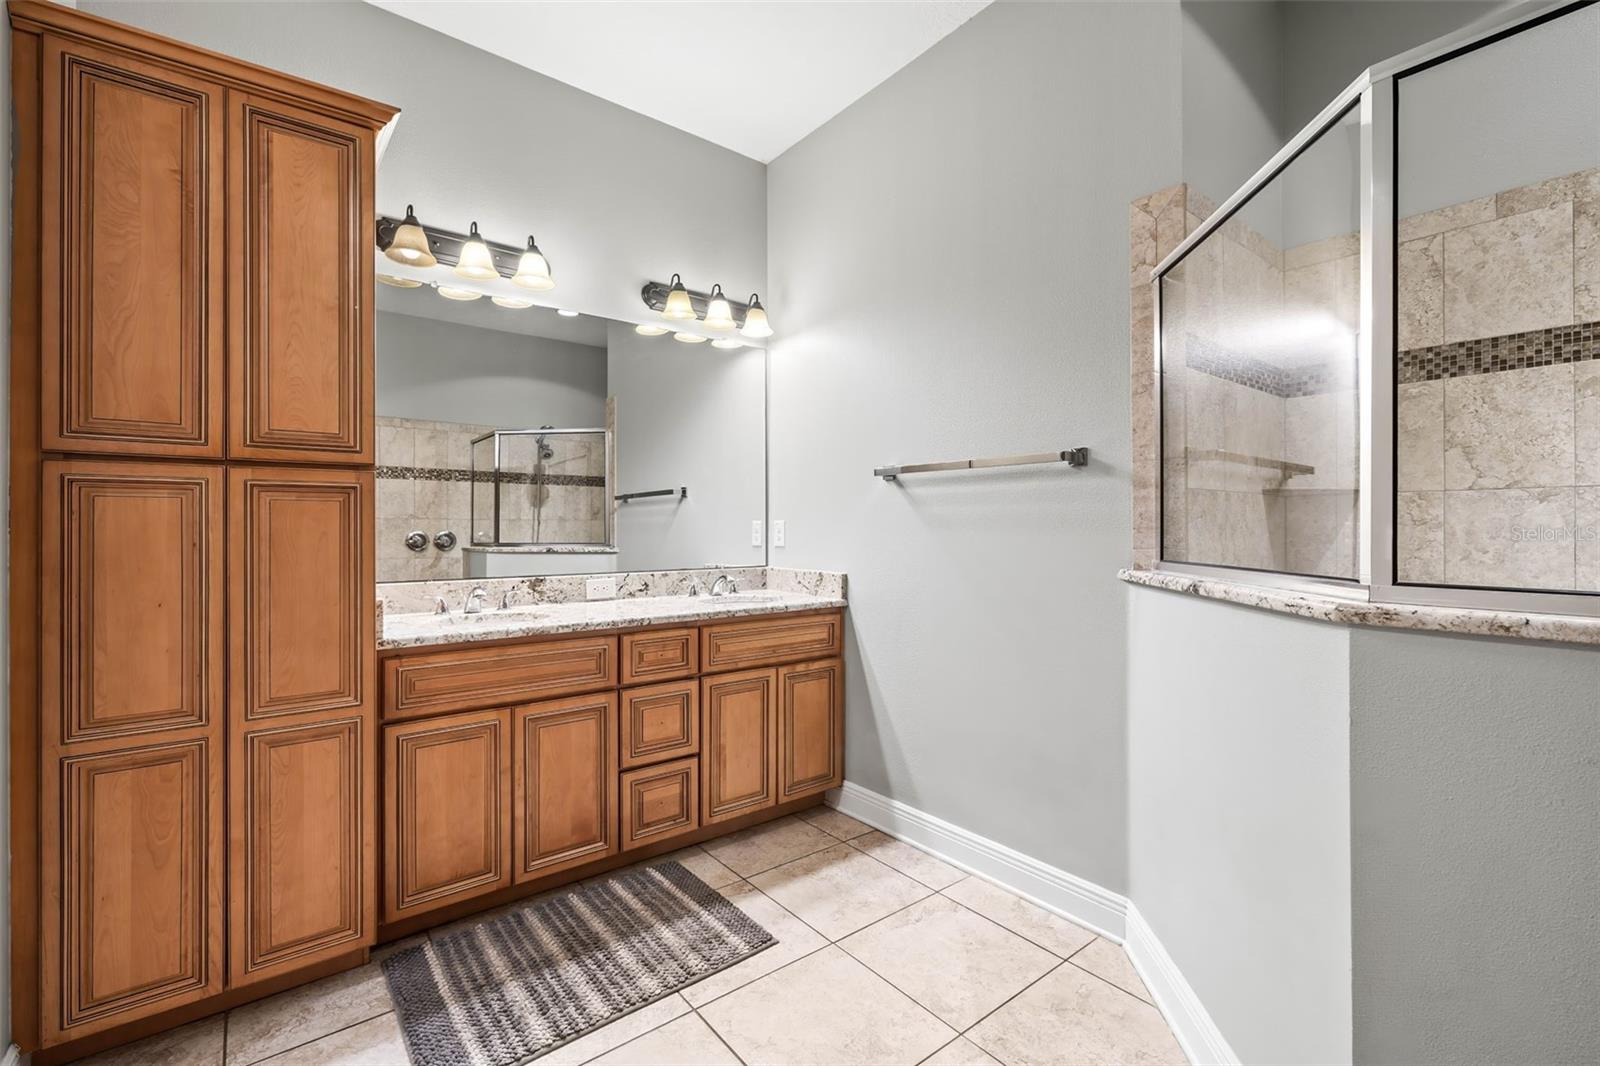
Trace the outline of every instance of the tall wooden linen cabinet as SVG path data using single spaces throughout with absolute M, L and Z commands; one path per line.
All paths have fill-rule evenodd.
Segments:
M 10 3 L 16 142 L 11 355 L 11 653 L 14 1025 L 20 1045 L 48 1060 L 95 1049 L 360 961 L 376 930 L 376 694 L 373 592 L 373 194 L 376 137 L 395 109 L 48 3 Z

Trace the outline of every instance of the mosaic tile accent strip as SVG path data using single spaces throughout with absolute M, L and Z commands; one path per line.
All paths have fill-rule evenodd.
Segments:
M 1189 333 L 1185 343 L 1186 363 L 1191 368 L 1211 376 L 1282 398 L 1311 396 L 1353 388 L 1354 368 L 1324 364 L 1290 367 L 1283 367 L 1267 361 L 1230 352 L 1204 338 Z
M 1582 323 L 1493 337 L 1481 338 L 1401 351 L 1397 358 L 1399 381 L 1404 384 L 1600 359 L 1600 321 Z
M 579 475 L 552 473 L 535 474 L 506 471 L 496 476 L 493 472 L 433 467 L 397 466 L 376 466 L 375 474 L 378 479 L 395 479 L 449 482 L 495 482 L 501 484 L 528 484 L 550 486 L 605 487 L 605 477 L 598 475 Z

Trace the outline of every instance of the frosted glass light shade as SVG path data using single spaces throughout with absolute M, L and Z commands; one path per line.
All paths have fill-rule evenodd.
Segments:
M 695 344 L 704 343 L 708 338 L 698 335 L 681 332 L 674 333 L 674 339 L 680 342 L 691 344 Z
M 533 291 L 546 291 L 553 289 L 555 285 L 548 262 L 536 245 L 534 238 L 529 236 L 527 250 L 522 253 L 517 270 L 511 279 L 513 283 Z
M 691 321 L 697 318 L 690 297 L 679 275 L 674 273 L 662 313 L 663 317 L 676 321 Z
M 460 277 L 476 280 L 488 280 L 498 276 L 490 249 L 478 232 L 477 224 L 473 221 L 468 239 L 463 243 L 458 262 L 454 268 L 454 273 Z
M 405 218 L 397 229 L 385 254 L 391 260 L 415 267 L 432 267 L 438 263 L 430 249 L 428 238 L 414 214 L 412 205 L 408 205 Z
M 407 289 L 420 287 L 423 283 L 414 279 L 381 273 L 377 275 L 379 282 L 396 288 Z
M 447 299 L 464 302 L 479 300 L 483 294 L 477 291 L 448 285 L 438 285 L 437 291 L 440 296 Z
M 769 324 L 766 312 L 760 302 L 757 294 L 752 293 L 744 323 L 740 330 L 743 336 L 754 339 L 760 339 L 772 336 L 773 331 Z
M 720 284 L 713 286 L 703 324 L 708 329 L 716 331 L 725 331 L 734 329 L 736 324 L 732 316 L 731 306 L 722 291 Z
M 669 331 L 665 327 L 646 324 L 640 324 L 635 326 L 635 332 L 640 335 L 650 337 L 659 336 Z
M 525 309 L 533 306 L 533 301 L 517 297 L 496 295 L 491 297 L 492 302 L 498 306 L 509 309 Z
M 712 342 L 713 347 L 720 349 L 728 350 L 742 348 L 745 344 L 737 338 L 731 337 L 723 337 Z

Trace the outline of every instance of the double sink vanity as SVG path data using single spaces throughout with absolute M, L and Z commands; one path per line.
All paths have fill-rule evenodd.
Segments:
M 531 579 L 379 586 L 384 890 L 379 940 L 389 939 L 542 889 L 767 820 L 814 803 L 843 780 L 843 575 L 745 568 L 626 576 L 622 585 L 656 593 L 592 601 L 559 597 L 581 593 L 581 579 Z

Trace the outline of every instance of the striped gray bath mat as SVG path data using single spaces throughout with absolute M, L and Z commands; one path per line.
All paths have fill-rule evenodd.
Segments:
M 385 958 L 382 963 L 412 1061 L 419 1066 L 507 1066 L 537 1057 L 589 1031 L 776 944 L 771 934 L 675 861 L 594 882 Z

